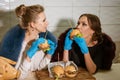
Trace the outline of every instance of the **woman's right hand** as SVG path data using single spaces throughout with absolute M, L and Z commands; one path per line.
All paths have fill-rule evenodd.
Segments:
M 73 40 L 70 39 L 70 34 L 72 30 L 73 29 L 69 30 L 67 34 L 66 35 L 64 43 L 64 50 L 70 50 L 72 47 Z

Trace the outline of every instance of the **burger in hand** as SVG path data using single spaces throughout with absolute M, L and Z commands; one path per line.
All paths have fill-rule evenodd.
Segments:
M 46 51 L 50 49 L 50 45 L 49 45 L 47 40 L 45 40 L 45 42 L 39 45 L 39 48 L 45 52 Z
M 57 78 L 62 78 L 64 75 L 64 68 L 60 65 L 56 65 L 52 67 L 51 70 L 54 77 L 54 78 L 59 79 Z
M 69 65 L 65 67 L 65 76 L 70 77 L 71 78 L 76 76 L 77 75 L 77 71 L 75 67 L 76 66 L 70 65 Z
M 70 34 L 70 39 L 73 39 L 76 35 L 78 37 L 82 37 L 82 36 L 81 32 L 77 29 L 72 29 L 72 32 Z

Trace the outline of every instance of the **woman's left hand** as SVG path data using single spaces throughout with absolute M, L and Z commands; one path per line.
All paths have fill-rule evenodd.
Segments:
M 47 51 L 48 54 L 52 56 L 54 53 L 56 49 L 57 45 L 52 41 L 48 39 L 48 44 L 50 45 L 50 49 L 48 50 Z
M 83 54 L 87 54 L 89 51 L 88 52 L 88 47 L 87 47 L 85 39 L 81 37 L 74 37 L 74 39 L 73 40 L 77 43 L 81 50 Z

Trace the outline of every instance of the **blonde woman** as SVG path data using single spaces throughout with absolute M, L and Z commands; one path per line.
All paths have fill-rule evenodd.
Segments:
M 6 58 L 10 59 L 18 63 L 15 65 L 14 66 L 15 68 L 21 71 L 21 76 L 20 74 L 19 80 L 23 80 L 27 75 L 27 74 L 29 71 L 40 70 L 46 67 L 49 62 L 50 62 L 52 55 L 53 54 L 57 44 L 56 38 L 55 37 L 51 32 L 47 31 L 48 21 L 47 20 L 46 15 L 45 15 L 43 6 L 39 5 L 33 5 L 29 6 L 21 5 L 15 9 L 16 14 L 20 21 L 19 24 L 18 24 L 8 31 L 4 37 L 1 43 L 0 50 L 0 56 L 2 56 Z M 38 44 L 33 45 L 35 44 L 34 43 L 39 40 L 39 42 L 38 43 L 40 44 L 45 42 L 44 36 L 45 37 L 46 35 L 46 39 L 49 41 L 50 49 L 49 48 L 48 52 L 45 52 L 40 49 L 37 49 L 37 50 L 33 52 L 30 47 L 32 47 L 32 49 L 38 48 Z M 28 48 L 27 50 L 25 49 Z M 47 35 L 46 33 L 47 32 Z

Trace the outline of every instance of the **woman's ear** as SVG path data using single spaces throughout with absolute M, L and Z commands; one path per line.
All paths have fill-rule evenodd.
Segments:
M 29 25 L 30 26 L 33 28 L 35 28 L 35 23 L 34 22 L 30 22 Z

